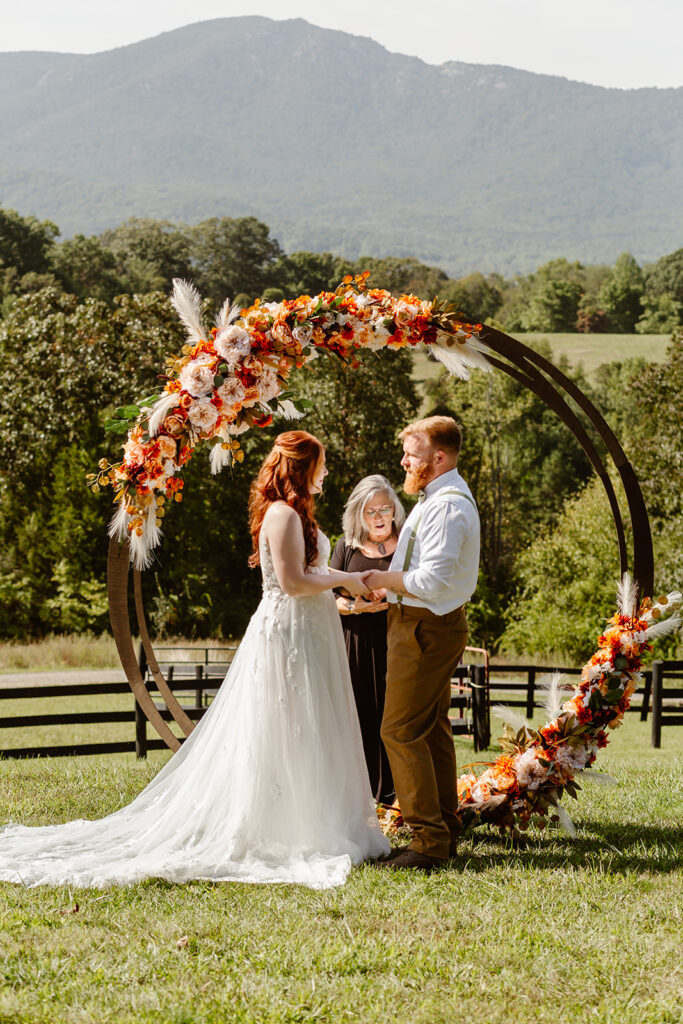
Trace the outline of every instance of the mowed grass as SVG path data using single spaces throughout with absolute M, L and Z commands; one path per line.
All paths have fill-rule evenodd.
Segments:
M 561 833 L 530 833 L 522 848 L 483 828 L 464 841 L 455 865 L 430 877 L 388 873 L 367 865 L 354 870 L 345 887 L 320 893 L 297 887 L 199 883 L 177 886 L 155 881 L 102 891 L 24 888 L 0 883 L 0 1022 L 198 1022 L 393 1022 L 497 1024 L 600 1021 L 639 1024 L 680 1021 L 681 839 L 681 781 L 683 730 L 665 729 L 663 750 L 649 748 L 649 726 L 633 715 L 615 736 L 598 764 L 617 778 L 617 787 L 585 787 L 578 802 L 568 801 L 579 834 L 573 840 Z M 0 819 L 44 824 L 108 813 L 129 802 L 168 757 L 161 753 L 142 764 L 129 755 L 0 763 Z M 475 759 L 469 742 L 457 740 L 459 765 Z
M 649 361 L 664 362 L 671 335 L 605 334 L 549 333 L 527 333 L 511 332 L 511 336 L 525 344 L 533 346 L 540 341 L 548 341 L 555 360 L 562 356 L 566 357 L 571 367 L 582 366 L 589 376 L 602 364 L 640 356 Z M 417 381 L 423 383 L 441 375 L 446 372 L 441 363 L 429 358 L 428 352 L 416 349 L 413 354 L 415 368 L 413 375 Z

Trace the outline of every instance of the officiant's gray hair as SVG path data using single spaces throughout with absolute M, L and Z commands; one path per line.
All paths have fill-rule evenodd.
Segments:
M 366 508 L 371 499 L 379 494 L 386 494 L 394 509 L 392 531 L 397 537 L 405 519 L 405 513 L 402 505 L 395 491 L 387 479 L 378 473 L 363 478 L 355 487 L 346 504 L 343 516 L 343 527 L 345 539 L 348 546 L 355 548 L 361 548 L 368 538 L 369 532 L 363 517 Z

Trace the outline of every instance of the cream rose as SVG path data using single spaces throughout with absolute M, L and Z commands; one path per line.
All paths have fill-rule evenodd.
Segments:
M 177 448 L 176 442 L 170 437 L 163 435 L 158 438 L 159 451 L 161 456 L 165 459 L 171 459 L 175 456 Z
M 303 347 L 308 345 L 311 342 L 313 334 L 313 325 L 309 322 L 305 322 L 295 327 L 292 331 L 293 338 Z
M 245 392 L 243 385 L 238 379 L 230 376 L 218 390 L 217 393 L 221 401 L 224 408 L 231 408 L 244 400 Z
M 130 440 L 124 445 L 124 462 L 128 465 L 132 466 L 136 465 L 140 465 L 144 462 L 145 454 L 144 447 L 136 441 Z
M 286 346 L 291 342 L 292 336 L 292 332 L 286 322 L 282 321 L 276 321 L 271 328 L 271 334 L 277 341 Z
M 182 369 L 179 375 L 179 381 L 182 388 L 195 398 L 209 394 L 213 389 L 214 372 L 208 362 L 212 357 L 204 356 L 191 361 Z
M 276 373 L 272 368 L 267 368 L 264 372 L 259 381 L 258 387 L 259 387 L 261 401 L 268 402 L 278 394 L 280 387 Z
M 218 417 L 218 410 L 212 403 L 209 398 L 201 398 L 193 403 L 188 412 L 188 418 L 196 430 L 206 433 L 209 433 L 215 425 Z
M 233 324 L 217 334 L 214 344 L 216 351 L 229 365 L 233 365 L 251 352 L 251 339 L 248 331 L 239 325 Z
M 249 355 L 244 358 L 242 366 L 253 376 L 257 377 L 261 376 L 265 368 L 263 363 L 259 359 L 252 355 Z

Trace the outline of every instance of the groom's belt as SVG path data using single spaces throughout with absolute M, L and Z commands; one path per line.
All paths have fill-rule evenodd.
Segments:
M 462 605 L 448 612 L 442 614 L 438 614 L 425 607 L 395 602 L 397 603 L 390 603 L 389 610 L 389 616 L 397 616 L 402 619 L 408 619 L 431 620 L 449 625 L 459 620 L 465 613 L 465 605 Z

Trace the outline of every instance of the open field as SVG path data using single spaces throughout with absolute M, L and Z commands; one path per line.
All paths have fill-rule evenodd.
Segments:
M 0 642 L 0 687 L 3 674 L 23 672 L 45 672 L 63 669 L 68 670 L 90 669 L 95 670 L 120 669 L 120 661 L 112 635 L 69 634 L 65 635 L 52 635 L 40 640 L 29 642 Z M 158 642 L 160 647 L 184 648 L 219 648 L 232 645 L 233 641 L 186 640 L 181 637 Z M 188 650 L 173 657 L 178 661 L 194 659 Z
M 51 1024 L 88 1022 L 202 1024 L 233 1022 L 390 1022 L 498 1024 L 565 1024 L 592 1021 L 619 1024 L 659 1024 L 679 1022 L 682 992 L 679 950 L 681 919 L 681 790 L 683 730 L 665 730 L 662 751 L 648 748 L 649 728 L 632 717 L 618 733 L 598 764 L 616 778 L 618 787 L 586 787 L 569 809 L 579 830 L 576 839 L 535 831 L 521 849 L 482 829 L 466 841 L 454 866 L 428 878 L 385 874 L 367 865 L 355 870 L 344 888 L 320 893 L 298 888 L 203 883 L 175 886 L 153 881 L 129 888 L 100 891 L 32 890 L 0 884 L 0 1021 Z M 39 824 L 108 813 L 132 799 L 168 755 L 158 753 L 145 765 L 129 755 L 0 763 L 0 818 Z M 458 740 L 460 763 L 473 759 L 470 744 Z
M 670 335 L 606 334 L 582 334 L 522 333 L 512 332 L 511 336 L 526 344 L 533 344 L 541 340 L 548 341 L 555 357 L 565 356 L 572 367 L 582 365 L 587 374 L 591 375 L 601 364 L 641 356 L 650 361 L 664 361 Z M 429 358 L 426 352 L 416 351 L 414 355 L 416 380 L 423 381 L 441 375 L 445 370 L 441 364 Z

